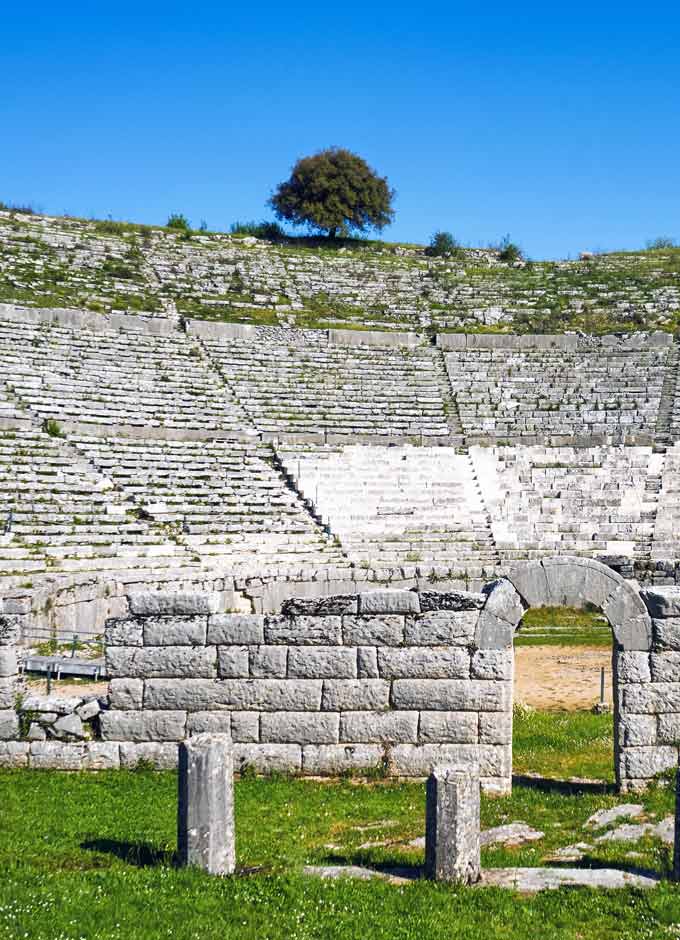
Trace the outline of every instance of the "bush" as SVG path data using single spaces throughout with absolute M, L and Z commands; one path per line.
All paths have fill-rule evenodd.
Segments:
M 425 252 L 428 256 L 437 257 L 451 256 L 453 257 L 462 255 L 462 250 L 459 244 L 450 232 L 438 231 L 431 238 L 430 243 Z
M 169 217 L 165 227 L 184 232 L 191 232 L 191 227 L 189 221 L 185 215 L 177 213 L 173 213 Z
M 43 429 L 49 436 L 57 438 L 65 438 L 66 436 L 58 421 L 53 418 L 46 418 L 43 424 Z
M 256 221 L 244 222 L 237 221 L 230 226 L 230 233 L 236 235 L 241 235 L 255 237 L 265 240 L 272 241 L 279 241 L 285 239 L 285 233 L 282 228 L 278 223 L 270 221 L 254 222 Z
M 0 211 L 15 212 L 32 215 L 36 213 L 34 209 L 31 205 L 26 205 L 7 203 L 0 201 Z
M 509 234 L 503 238 L 498 246 L 500 260 L 507 263 L 513 263 L 521 259 L 522 255 L 520 247 L 515 243 L 510 240 Z
M 646 246 L 648 250 L 652 250 L 671 249 L 677 247 L 677 243 L 673 238 L 667 237 L 659 237 L 647 241 Z

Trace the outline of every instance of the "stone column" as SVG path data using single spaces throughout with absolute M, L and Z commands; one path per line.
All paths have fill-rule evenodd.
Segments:
M 674 846 L 672 881 L 680 882 L 680 751 L 678 767 L 676 774 L 675 815 Z
M 233 873 L 235 866 L 235 837 L 233 795 L 233 765 L 230 735 L 205 733 L 188 739 L 179 744 L 178 826 L 178 845 L 181 864 L 198 866 L 211 874 L 224 875 Z
M 480 879 L 480 790 L 479 769 L 472 764 L 465 767 L 443 766 L 434 769 L 427 781 L 425 873 L 430 879 L 461 884 L 473 884 Z

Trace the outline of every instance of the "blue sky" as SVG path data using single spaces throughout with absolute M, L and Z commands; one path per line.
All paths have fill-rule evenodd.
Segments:
M 389 240 L 427 241 L 435 229 L 449 230 L 464 244 L 487 244 L 509 233 L 533 258 L 573 256 L 581 250 L 635 248 L 662 234 L 680 239 L 680 17 L 677 4 L 637 5 L 631 14 L 620 4 L 500 4 L 299 3 L 126 2 L 34 3 L 3 5 L 0 50 L 0 200 L 32 203 L 42 211 L 163 223 L 171 212 L 184 212 L 193 223 L 224 230 L 235 220 L 267 218 L 266 199 L 298 157 L 330 145 L 345 146 L 363 155 L 397 190 L 395 223 L 383 233 Z

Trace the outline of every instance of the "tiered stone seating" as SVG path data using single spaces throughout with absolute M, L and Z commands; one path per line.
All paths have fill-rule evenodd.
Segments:
M 0 431 L 0 586 L 18 574 L 45 571 L 63 572 L 124 569 L 148 562 L 158 567 L 177 564 L 188 557 L 186 550 L 164 534 L 135 517 L 133 504 L 122 499 L 114 489 L 111 480 L 98 474 L 64 442 L 35 430 Z
M 523 441 L 527 443 L 542 443 L 548 438 L 601 435 L 616 440 L 639 438 L 639 443 L 647 443 L 654 434 L 664 380 L 664 372 L 669 346 L 632 348 L 617 344 L 609 345 L 595 341 L 581 343 L 575 349 L 474 349 L 468 348 L 446 354 L 446 361 L 463 428 L 470 441 Z
M 658 507 L 654 529 L 651 556 L 652 560 L 670 560 L 677 559 L 680 554 L 680 443 L 676 443 L 666 449 L 663 472 L 660 490 L 658 496 Z
M 470 448 L 471 454 L 491 518 L 495 541 L 504 563 L 515 559 L 540 558 L 555 554 L 587 555 L 624 555 L 632 558 L 649 556 L 651 547 L 664 455 L 653 453 L 650 447 L 621 447 L 530 447 Z
M 145 516 L 170 526 L 195 559 L 209 565 L 224 564 L 230 569 L 238 568 L 279 570 L 288 566 L 332 564 L 346 564 L 333 541 L 313 520 L 296 494 L 286 486 L 283 475 L 274 468 L 274 455 L 270 448 L 256 442 L 214 442 L 136 441 L 124 439 L 76 438 L 75 444 L 124 494 Z
M 257 429 L 270 436 L 309 435 L 316 440 L 326 438 L 332 442 L 371 439 L 447 440 L 451 433 L 448 417 L 456 430 L 454 414 L 448 415 L 447 395 L 451 396 L 438 351 L 429 347 L 393 348 L 370 345 L 336 346 L 328 343 L 326 332 L 287 330 L 279 334 L 262 330 L 253 341 L 237 339 L 206 340 L 207 348 L 234 391 L 235 397 L 252 419 Z
M 294 445 L 278 448 L 278 453 L 296 485 L 341 542 L 349 557 L 358 565 L 382 567 L 410 564 L 429 570 L 438 566 L 475 578 L 493 574 L 498 560 L 483 503 L 470 458 L 452 448 L 403 446 L 393 447 L 316 447 Z
M 163 335 L 148 335 L 138 332 L 93 332 L 53 326 L 36 326 L 0 320 L 0 365 L 6 385 L 13 390 L 22 404 L 39 417 L 97 427 L 123 426 L 139 431 L 140 437 L 157 431 L 172 437 L 195 433 L 226 434 L 243 431 L 245 419 L 217 374 L 205 364 L 198 349 L 179 331 Z

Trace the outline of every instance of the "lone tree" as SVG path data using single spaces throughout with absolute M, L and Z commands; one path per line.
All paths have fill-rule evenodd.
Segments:
M 389 188 L 387 179 L 379 176 L 362 158 L 346 149 L 333 147 L 297 161 L 288 180 L 280 183 L 269 202 L 278 218 L 299 225 L 307 224 L 310 228 L 327 233 L 330 238 L 353 231 L 363 232 L 370 228 L 381 229 L 392 221 L 394 214 L 391 204 L 395 192 Z

